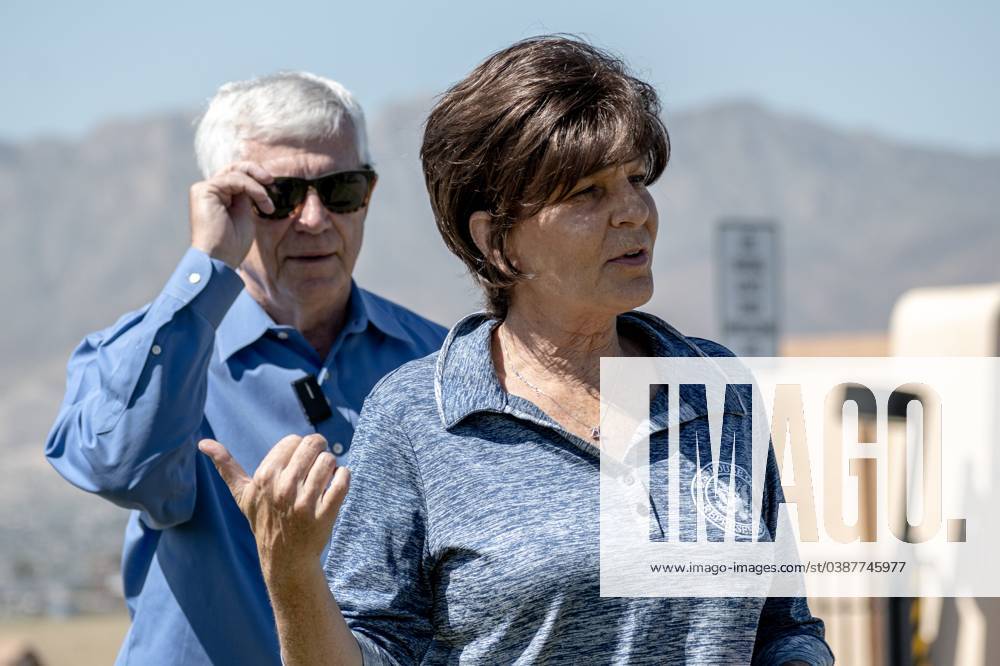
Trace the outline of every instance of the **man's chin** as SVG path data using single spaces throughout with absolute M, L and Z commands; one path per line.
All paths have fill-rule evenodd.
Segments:
M 297 302 L 306 302 L 317 300 L 321 301 L 329 299 L 332 292 L 337 293 L 348 290 L 350 286 L 350 277 L 338 271 L 336 274 L 297 276 L 295 280 L 287 282 L 284 290 L 295 294 Z

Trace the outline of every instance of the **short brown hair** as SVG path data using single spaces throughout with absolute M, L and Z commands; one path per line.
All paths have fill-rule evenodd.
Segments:
M 669 135 L 660 118 L 660 101 L 652 86 L 632 76 L 622 60 L 577 38 L 554 35 L 528 38 L 492 55 L 441 96 L 427 119 L 421 153 L 425 178 L 438 228 L 448 248 L 462 260 L 486 292 L 487 308 L 494 317 L 506 317 L 510 287 L 525 276 L 512 266 L 505 251 L 507 237 L 517 219 L 537 213 L 548 201 L 565 196 L 578 180 L 606 167 L 642 157 L 646 165 L 646 184 L 652 184 L 664 171 L 670 155 Z M 468 229 L 471 214 L 483 210 L 492 215 L 488 257 L 478 250 Z

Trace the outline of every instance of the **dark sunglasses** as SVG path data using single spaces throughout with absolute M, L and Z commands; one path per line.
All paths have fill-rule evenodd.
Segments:
M 273 213 L 263 213 L 254 202 L 253 209 L 257 215 L 265 219 L 282 219 L 291 215 L 296 208 L 305 201 L 309 188 L 313 186 L 325 208 L 334 213 L 349 213 L 359 210 L 367 205 L 373 183 L 376 177 L 375 171 L 369 168 L 334 172 L 315 179 L 307 179 L 292 177 L 275 177 L 271 183 L 264 186 L 274 206 Z

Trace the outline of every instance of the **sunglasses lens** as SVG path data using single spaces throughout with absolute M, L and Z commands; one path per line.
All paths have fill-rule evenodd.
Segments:
M 333 174 L 316 182 L 317 191 L 325 207 L 333 212 L 342 213 L 347 213 L 355 211 L 366 205 L 369 192 L 371 174 L 367 171 L 351 171 Z
M 302 179 L 292 178 L 284 178 L 278 177 L 265 187 L 274 206 L 274 212 L 265 214 L 255 208 L 258 215 L 266 219 L 281 219 L 287 217 L 304 200 L 308 187 L 308 183 Z
M 275 209 L 273 213 L 264 213 L 254 204 L 253 209 L 259 217 L 267 219 L 285 219 L 306 199 L 310 183 L 314 186 L 324 206 L 333 213 L 350 213 L 366 206 L 374 171 L 359 170 L 334 173 L 314 181 L 290 177 L 278 177 L 265 187 Z

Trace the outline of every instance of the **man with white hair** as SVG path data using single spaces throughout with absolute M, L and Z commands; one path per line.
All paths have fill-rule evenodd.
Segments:
M 289 434 L 321 433 L 330 445 L 324 459 L 346 463 L 361 403 L 379 378 L 403 363 L 438 349 L 446 333 L 441 327 L 356 285 L 351 276 L 360 250 L 367 205 L 377 180 L 369 154 L 363 112 L 347 90 L 336 82 L 306 73 L 285 73 L 222 86 L 197 126 L 195 147 L 204 179 L 190 189 L 191 245 L 159 295 L 150 304 L 83 340 L 69 361 L 66 397 L 45 448 L 49 461 L 70 483 L 131 509 L 123 556 L 124 591 L 132 621 L 117 663 L 144 664 L 280 664 L 278 641 L 252 533 L 211 461 L 196 449 L 206 436 L 234 444 L 233 456 L 248 470 L 255 470 L 274 442 Z

